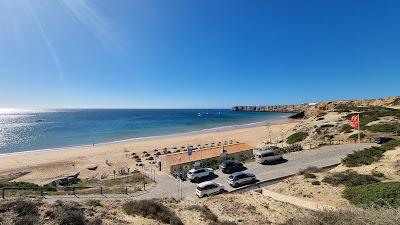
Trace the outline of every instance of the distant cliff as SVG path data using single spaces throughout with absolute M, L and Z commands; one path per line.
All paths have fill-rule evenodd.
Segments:
M 280 105 L 260 106 L 233 106 L 232 109 L 234 111 L 250 111 L 269 112 L 290 112 L 297 113 L 302 112 L 307 110 L 309 106 L 309 104 L 298 104 L 294 105 Z
M 292 118 L 298 118 L 303 116 L 308 117 L 316 116 L 322 112 L 333 111 L 341 106 L 345 106 L 368 107 L 372 106 L 389 107 L 400 107 L 400 97 L 390 97 L 386 98 L 375 99 L 357 100 L 342 100 L 327 102 L 322 102 L 315 104 L 307 104 L 281 105 L 259 106 L 233 106 L 232 109 L 234 111 L 247 111 L 270 112 L 286 112 L 299 114 Z

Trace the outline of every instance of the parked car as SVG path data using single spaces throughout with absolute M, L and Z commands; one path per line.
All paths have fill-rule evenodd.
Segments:
M 244 168 L 243 163 L 236 161 L 232 160 L 228 160 L 220 164 L 219 167 L 223 173 L 230 173 L 242 170 Z
M 223 185 L 215 182 L 209 181 L 205 181 L 207 182 L 203 182 L 197 185 L 196 191 L 196 195 L 200 198 L 221 193 L 225 190 Z
M 383 144 L 392 140 L 394 140 L 393 138 L 387 137 L 376 137 L 374 140 L 375 143 L 379 144 Z
M 277 152 L 270 149 L 265 150 L 259 151 L 254 154 L 255 156 L 256 162 L 263 164 L 267 162 L 273 162 L 278 161 L 283 159 L 282 155 L 278 153 Z
M 251 183 L 256 181 L 256 177 L 254 174 L 250 173 L 239 172 L 235 172 L 228 177 L 228 182 L 232 187 L 236 187 L 235 188 L 245 184 Z
M 196 169 L 191 169 L 187 174 L 187 178 L 191 181 L 197 181 L 202 178 L 209 176 L 213 174 L 213 169 L 209 168 L 198 168 Z

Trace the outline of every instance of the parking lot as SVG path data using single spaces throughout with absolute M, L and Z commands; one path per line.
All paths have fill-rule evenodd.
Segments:
M 284 156 L 285 161 L 274 165 L 263 165 L 253 162 L 245 163 L 246 170 L 243 171 L 255 174 L 258 180 L 256 186 L 269 181 L 274 179 L 278 180 L 295 174 L 301 170 L 310 166 L 323 167 L 331 166 L 340 163 L 342 158 L 354 151 L 362 149 L 373 145 L 375 144 L 345 144 L 341 145 L 336 145 L 324 146 L 316 149 L 286 154 Z M 163 172 L 156 172 L 155 176 L 157 184 L 156 186 L 144 192 L 134 196 L 122 195 L 102 195 L 81 197 L 77 198 L 72 196 L 46 196 L 46 201 L 51 202 L 65 198 L 76 201 L 83 201 L 89 199 L 99 199 L 118 200 L 126 198 L 142 199 L 161 198 L 178 198 L 182 197 L 190 200 L 194 200 L 198 199 L 195 193 L 197 183 L 193 183 L 189 181 L 182 182 L 182 194 L 180 194 L 179 182 L 172 176 Z M 227 178 L 230 174 L 224 174 L 219 170 L 215 170 L 215 176 L 205 179 L 224 184 L 226 191 L 230 192 L 241 188 L 245 188 L 246 186 L 236 189 L 230 186 L 227 182 Z M 255 185 L 247 185 L 247 187 L 252 187 Z
M 261 182 L 273 179 L 284 177 L 298 173 L 300 170 L 310 166 L 325 167 L 337 164 L 348 154 L 356 150 L 362 149 L 372 145 L 370 144 L 347 144 L 341 145 L 325 146 L 317 149 L 298 152 L 296 152 L 284 155 L 285 161 L 276 164 L 268 165 L 264 165 L 253 162 L 246 163 L 244 164 L 247 169 L 243 171 L 255 174 L 260 183 Z M 203 181 L 210 180 L 224 185 L 226 190 L 229 192 L 236 189 L 232 187 L 226 182 L 229 174 L 225 174 L 218 170 L 214 170 L 215 176 L 209 177 L 211 178 L 200 180 Z M 182 184 L 182 196 L 189 199 L 197 198 L 195 194 L 195 189 L 198 183 L 193 183 L 189 181 L 184 181 Z

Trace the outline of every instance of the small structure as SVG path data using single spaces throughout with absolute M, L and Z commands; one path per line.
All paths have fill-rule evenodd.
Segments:
M 206 148 L 204 149 L 193 150 L 191 155 L 188 154 L 188 152 L 182 152 L 165 155 L 158 156 L 157 161 L 161 171 L 168 173 L 174 174 L 178 172 L 185 172 L 189 170 L 197 165 L 198 166 L 202 160 L 227 158 L 240 160 L 249 158 L 253 157 L 253 147 L 247 144 L 243 143 L 234 143 L 220 146 Z
M 78 178 L 79 174 L 79 172 L 74 174 L 73 174 L 61 177 L 61 178 L 55 180 L 50 183 L 53 186 L 68 186 L 73 185 L 79 183 L 81 179 Z

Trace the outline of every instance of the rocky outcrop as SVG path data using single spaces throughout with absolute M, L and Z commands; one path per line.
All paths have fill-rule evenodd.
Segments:
M 305 111 L 309 106 L 308 104 L 298 104 L 294 105 L 280 105 L 260 106 L 236 106 L 232 107 L 232 110 L 235 111 L 249 111 L 268 112 L 290 112 L 297 113 Z

